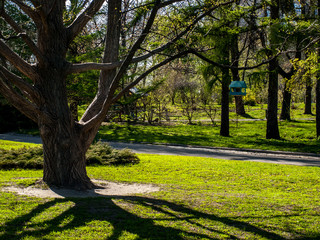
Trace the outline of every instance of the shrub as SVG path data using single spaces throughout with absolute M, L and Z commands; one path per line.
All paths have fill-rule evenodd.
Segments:
M 19 168 L 26 169 L 43 169 L 43 151 L 42 147 L 36 147 L 34 148 L 25 148 L 8 150 L 0 149 L 0 169 L 15 169 Z M 136 154 L 127 149 L 119 150 L 114 149 L 107 144 L 101 142 L 92 145 L 89 149 L 87 153 L 87 165 L 118 165 L 135 164 L 139 163 L 139 159 Z
M 134 164 L 139 163 L 139 159 L 136 154 L 132 153 L 129 149 L 118 150 L 114 149 L 107 144 L 105 143 L 98 142 L 97 144 L 93 144 L 89 149 L 87 153 L 87 164 L 90 165 L 119 165 Z
M 0 149 L 0 169 L 11 169 L 15 168 L 32 169 L 42 169 L 43 167 L 43 152 L 42 147 L 37 147 L 33 148 L 26 148 L 7 150 Z

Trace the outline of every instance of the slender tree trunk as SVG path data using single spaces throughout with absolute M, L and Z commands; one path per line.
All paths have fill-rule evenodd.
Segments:
M 278 125 L 278 121 L 277 116 L 278 108 L 277 104 L 278 104 L 278 63 L 277 59 L 273 59 L 269 64 L 268 68 L 269 72 L 269 77 L 268 96 L 267 119 L 267 124 L 266 139 L 280 139 L 280 135 Z M 279 19 L 279 5 L 278 1 L 272 1 L 272 5 L 270 5 L 271 19 L 275 20 Z M 273 47 L 273 43 L 277 41 L 276 36 L 277 28 L 273 29 L 273 27 L 271 24 L 271 30 L 274 34 L 271 35 L 270 40 L 270 46 Z
M 280 118 L 282 120 L 291 120 L 290 112 L 291 100 L 291 92 L 287 89 L 286 84 L 286 82 L 284 87 L 283 94 L 283 98 L 281 111 Z
M 243 97 L 241 96 L 235 96 L 235 102 L 236 110 L 236 114 L 241 115 L 245 115 L 246 113 L 245 111 Z
M 316 129 L 317 137 L 320 137 L 320 75 L 317 76 L 316 89 Z
M 320 136 L 320 73 L 318 70 L 317 74 L 316 87 L 316 132 L 318 139 Z M 320 0 L 318 0 L 318 18 L 320 18 Z M 320 64 L 320 49 L 318 49 L 318 56 L 317 61 L 318 59 L 318 64 Z M 320 43 L 319 41 L 318 46 Z
M 278 74 L 276 70 L 277 66 L 277 60 L 274 60 L 269 63 L 269 76 L 268 97 L 267 118 L 267 129 L 266 138 L 269 139 L 280 139 L 280 135 L 278 125 L 277 113 L 278 105 L 277 107 L 278 101 Z
M 234 68 L 231 69 L 232 75 L 232 80 L 235 81 L 240 81 L 240 77 L 238 68 L 237 67 L 239 67 L 239 59 L 240 53 L 238 47 L 238 35 L 234 35 L 232 38 L 230 52 L 231 50 L 231 58 L 232 66 L 236 68 Z M 241 115 L 245 115 L 245 110 L 244 106 L 243 97 L 241 96 L 235 96 L 236 114 Z
M 220 135 L 223 136 L 228 137 L 230 136 L 229 129 L 229 85 L 230 83 L 228 70 L 223 70 L 222 90 L 221 109 L 221 122 Z
M 305 109 L 304 114 L 312 114 L 312 87 L 310 82 L 308 80 L 306 88 L 305 105 Z

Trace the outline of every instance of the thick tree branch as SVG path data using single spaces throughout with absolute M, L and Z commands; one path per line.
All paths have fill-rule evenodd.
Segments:
M 18 55 L 14 52 L 0 39 L 0 55 L 1 55 L 5 58 L 22 73 L 34 81 L 36 80 L 37 74 L 34 68 L 29 64 L 25 61 Z
M 189 25 L 173 39 L 159 48 L 155 49 L 144 55 L 137 57 L 133 59 L 133 62 L 137 62 L 145 60 L 150 57 L 154 55 L 163 51 L 168 48 L 183 37 L 185 35 L 200 21 L 211 13 L 216 9 L 221 6 L 227 5 L 232 3 L 235 1 L 234 0 L 222 4 L 216 5 L 212 7 L 205 12 L 200 15 L 195 19 L 194 19 L 190 25 Z M 166 2 L 170 2 L 172 1 L 168 1 Z
M 146 60 L 150 57 L 155 55 L 167 49 L 180 39 L 189 32 L 192 28 L 194 26 L 201 20 L 205 17 L 207 16 L 213 11 L 222 5 L 226 5 L 230 4 L 235 1 L 230 1 L 225 3 L 217 5 L 212 7 L 204 13 L 199 16 L 188 26 L 187 26 L 185 30 L 180 33 L 173 39 L 159 48 L 155 49 L 144 55 L 136 57 L 137 58 L 132 58 L 131 63 L 135 63 Z M 84 71 L 93 70 L 110 70 L 118 67 L 122 65 L 124 63 L 122 62 L 119 62 L 115 63 L 89 63 L 75 64 L 71 65 L 71 66 L 68 71 L 68 74 L 75 73 L 79 73 Z M 166 6 L 173 3 L 174 2 L 178 2 L 182 0 L 170 0 L 172 1 L 167 1 L 163 3 L 159 4 L 158 8 Z M 139 45 L 138 49 L 141 46 Z
M 230 65 L 226 65 L 218 63 L 212 60 L 201 54 L 195 50 L 194 49 L 190 49 L 190 53 L 191 53 L 198 57 L 204 61 L 215 66 L 225 69 L 230 69 L 247 70 L 254 69 L 266 64 L 267 64 L 276 58 L 280 55 L 280 53 L 272 57 L 265 61 L 263 61 L 260 63 L 256 65 L 247 67 L 237 67 Z
M 37 107 L 27 100 L 25 98 L 15 91 L 13 87 L 9 85 L 4 82 L 5 76 L 0 71 L 0 92 L 5 98 L 9 100 L 11 104 L 28 117 L 35 122 L 37 122 L 37 118 L 38 114 L 41 114 L 40 110 Z
M 121 65 L 121 66 L 115 78 L 114 79 L 110 89 L 111 91 L 117 87 L 118 83 L 122 77 L 125 72 L 127 68 L 130 64 L 135 54 L 140 47 L 140 46 L 143 42 L 149 33 L 152 26 L 156 17 L 158 11 L 160 7 L 161 0 L 157 0 L 154 7 L 151 12 L 148 20 L 144 29 L 139 37 L 133 45 L 125 59 Z
M 33 41 L 31 39 L 20 27 L 5 11 L 2 11 L 0 15 L 1 16 L 2 16 L 5 21 L 12 27 L 25 42 L 28 46 L 34 55 L 37 57 L 38 61 L 43 62 L 44 62 L 44 59 L 40 51 Z
M 105 100 L 104 107 L 97 115 L 85 123 L 83 125 L 83 130 L 86 131 L 90 129 L 95 126 L 96 122 L 100 120 L 101 115 L 105 116 L 104 109 L 106 108 L 110 108 L 112 104 L 118 100 L 128 91 L 151 73 L 157 69 L 178 58 L 180 58 L 188 54 L 189 52 L 190 51 L 186 51 L 179 53 L 166 59 L 154 66 L 149 69 L 142 74 L 118 93 L 118 94 L 111 99 L 110 97 Z
M 84 27 L 100 9 L 105 0 L 93 0 L 86 10 L 75 19 L 75 21 L 67 28 L 68 32 L 68 41 L 71 42 L 81 31 Z
M 108 63 L 99 63 L 87 62 L 89 63 L 71 64 L 69 70 L 68 68 L 67 74 L 78 73 L 91 70 L 111 70 L 121 66 L 122 62 Z
M 30 84 L 25 81 L 20 77 L 14 74 L 4 67 L 0 65 L 0 72 L 8 81 L 12 82 L 15 86 L 19 88 L 22 93 L 28 98 L 34 101 L 38 101 L 40 99 L 40 95 L 39 94 Z
M 27 5 L 21 0 L 12 0 L 12 2 L 13 2 L 19 6 L 23 11 L 24 12 L 36 23 L 39 23 L 40 21 L 40 17 L 35 10 L 31 7 Z
M 143 79 L 145 78 L 151 73 L 157 69 L 178 58 L 180 58 L 185 56 L 190 52 L 188 51 L 184 51 L 168 58 L 157 64 L 146 71 L 137 78 L 118 93 L 112 100 L 113 103 L 120 99 L 124 94 L 136 85 Z
M 145 39 L 149 32 L 153 24 L 160 6 L 161 0 L 157 0 L 151 12 L 148 20 L 141 34 L 134 44 L 133 45 L 125 59 L 122 63 L 120 68 L 110 85 L 109 84 L 108 94 L 104 102 L 100 111 L 93 117 L 89 120 L 85 122 L 83 127 L 83 131 L 88 131 L 92 128 L 96 126 L 105 116 L 109 107 L 111 106 L 111 101 L 113 97 L 113 93 L 116 89 L 120 80 L 133 59 L 134 55 L 139 48 L 142 43 Z

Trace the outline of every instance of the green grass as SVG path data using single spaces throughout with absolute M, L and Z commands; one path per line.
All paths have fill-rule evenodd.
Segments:
M 315 116 L 303 114 L 304 110 L 304 104 L 300 103 L 295 103 L 291 113 L 292 118 L 297 120 L 289 121 L 279 121 L 279 127 L 281 140 L 266 140 L 266 121 L 244 121 L 242 120 L 265 119 L 266 104 L 251 106 L 245 106 L 246 110 L 246 116 L 236 116 L 234 104 L 230 104 L 230 137 L 222 137 L 219 135 L 220 127 L 220 121 L 215 127 L 204 124 L 200 120 L 204 120 L 205 116 L 197 116 L 199 120 L 194 120 L 195 125 L 174 124 L 158 126 L 144 125 L 128 125 L 127 123 L 121 124 L 112 123 L 101 127 L 97 137 L 111 141 L 126 141 L 156 143 L 192 145 L 215 147 L 222 147 L 241 148 L 271 150 L 301 152 L 320 153 L 320 139 L 316 139 L 316 129 Z M 35 135 L 39 134 L 37 130 L 31 130 L 21 132 Z M 315 104 L 313 104 L 313 112 L 315 112 Z M 301 120 L 310 118 L 314 120 Z M 219 105 L 214 106 L 219 109 Z M 82 106 L 81 111 L 85 111 Z
M 104 125 L 100 127 L 98 138 L 113 141 L 138 142 L 191 145 L 215 147 L 222 147 L 241 148 L 286 151 L 316 153 L 320 153 L 320 139 L 316 139 L 315 124 L 315 120 L 302 120 L 298 121 L 279 121 L 279 128 L 281 140 L 266 139 L 266 121 L 230 121 L 230 137 L 223 137 L 219 135 L 220 127 L 200 124 L 200 125 L 175 124 L 167 125 L 127 124 L 128 123 L 121 124 L 113 123 Z M 21 133 L 29 133 L 27 130 Z M 33 135 L 36 131 L 32 129 Z
M 0 140 L 0 148 L 6 150 L 16 149 L 25 148 L 30 148 L 39 146 L 39 144 L 27 143 L 23 143 L 11 141 L 4 140 Z
M 41 199 L 0 192 L 0 239 L 176 239 L 320 239 L 320 168 L 291 166 L 251 162 L 222 160 L 207 158 L 146 155 L 139 155 L 141 162 L 136 165 L 128 166 L 88 167 L 88 173 L 92 178 L 124 182 L 151 183 L 161 187 L 161 191 L 144 195 L 105 197 L 81 199 L 74 198 L 60 199 Z M 0 171 L 0 186 L 15 184 L 28 186 L 41 177 L 42 171 L 33 171 L 20 170 L 16 171 Z
M 111 124 L 101 127 L 99 133 L 100 138 L 112 141 L 124 141 L 179 144 L 218 147 L 246 148 L 251 149 L 280 150 L 283 151 L 308 152 L 315 153 L 320 153 L 320 140 L 316 140 L 315 127 L 315 121 L 300 121 L 280 122 L 279 126 L 282 140 L 269 140 L 265 138 L 266 126 L 266 122 L 262 121 L 248 122 L 243 122 L 239 121 L 230 123 L 230 133 L 231 137 L 223 137 L 219 135 L 220 127 L 192 125 L 181 125 L 160 126 L 117 124 Z

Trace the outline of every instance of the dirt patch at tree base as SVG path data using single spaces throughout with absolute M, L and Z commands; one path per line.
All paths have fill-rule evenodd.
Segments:
M 101 188 L 83 191 L 71 190 L 73 189 L 59 188 L 51 187 L 46 189 L 38 188 L 33 186 L 25 187 L 14 186 L 4 187 L 2 191 L 10 192 L 14 192 L 20 195 L 24 195 L 29 196 L 43 198 L 59 198 L 74 197 L 79 198 L 96 197 L 119 196 L 125 196 L 137 194 L 148 193 L 157 191 L 161 188 L 150 184 L 140 184 L 134 183 L 130 184 L 120 183 L 98 180 L 93 180 L 93 182 L 101 187 Z

